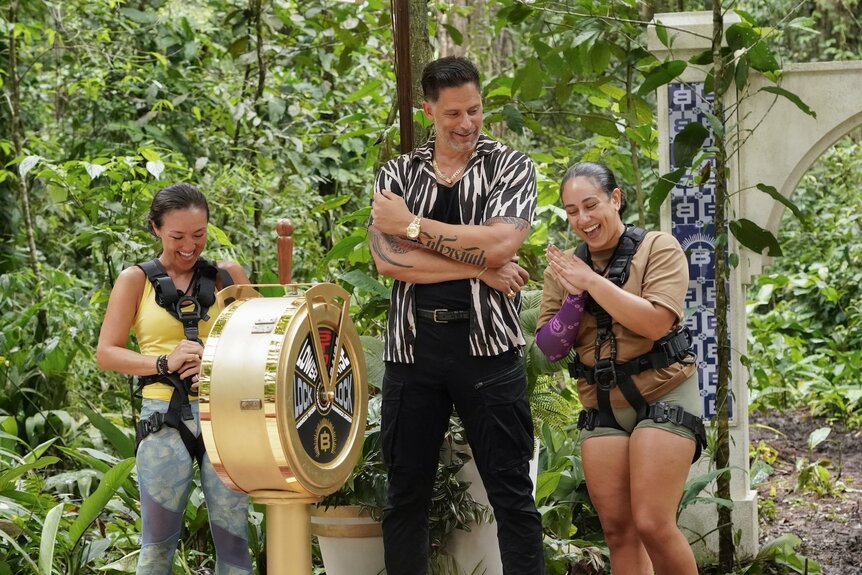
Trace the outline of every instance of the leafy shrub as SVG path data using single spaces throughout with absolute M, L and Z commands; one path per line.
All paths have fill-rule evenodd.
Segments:
M 785 257 L 779 259 L 749 288 L 749 353 L 746 360 L 751 376 L 751 408 L 764 410 L 808 407 L 812 414 L 839 420 L 856 427 L 862 425 L 862 303 L 862 245 L 857 240 L 861 230 L 862 198 L 855 192 L 862 184 L 862 145 L 847 138 L 828 151 L 799 184 L 793 201 L 816 223 L 816 232 L 787 214 L 780 230 Z

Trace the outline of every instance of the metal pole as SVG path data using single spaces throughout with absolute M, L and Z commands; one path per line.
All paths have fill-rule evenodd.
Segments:
M 311 538 L 311 529 L 308 508 L 309 504 L 317 502 L 317 498 L 284 491 L 256 491 L 249 494 L 255 502 L 266 504 L 266 542 L 267 572 L 276 575 L 310 575 L 312 571 Z

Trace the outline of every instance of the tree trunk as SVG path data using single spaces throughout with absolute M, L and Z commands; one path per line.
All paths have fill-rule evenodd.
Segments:
M 263 98 L 266 82 L 266 64 L 263 54 L 263 45 L 264 41 L 262 15 L 263 9 L 263 0 L 250 0 L 249 7 L 252 13 L 256 45 L 257 83 L 254 95 L 253 107 L 257 118 L 262 120 L 263 114 Z M 257 131 L 252 123 L 249 133 L 248 153 L 252 172 L 257 177 L 259 162 L 258 155 L 254 145 Z M 254 201 L 253 210 L 253 218 L 255 229 L 260 230 L 262 226 L 263 199 L 261 194 L 257 194 Z M 255 247 L 251 260 L 250 278 L 257 278 L 262 256 L 259 242 Z
M 727 188 L 727 153 L 724 133 L 715 133 L 715 207 L 714 224 L 717 241 L 715 248 L 716 329 L 718 366 L 716 400 L 716 421 L 717 435 L 715 453 L 715 464 L 718 469 L 729 468 L 729 435 L 728 404 L 730 377 L 730 349 L 728 343 L 728 297 L 726 280 L 728 276 L 727 253 L 729 246 L 726 216 Z M 725 65 L 721 53 L 723 33 L 723 21 L 721 1 L 715 0 L 713 4 L 713 32 L 712 47 L 714 84 L 715 90 L 713 113 L 725 126 L 724 94 L 719 91 L 725 71 Z M 718 518 L 717 525 L 719 541 L 719 565 L 722 572 L 732 571 L 734 553 L 733 529 L 730 510 L 717 504 Z M 723 473 L 717 479 L 717 497 L 730 501 L 730 473 Z
M 512 65 L 510 58 L 513 52 L 512 34 L 505 28 L 497 35 L 492 34 L 497 11 L 495 4 L 479 0 L 451 0 L 448 4 L 449 8 L 445 12 L 438 10 L 436 14 L 439 23 L 436 36 L 441 56 L 455 55 L 469 57 L 482 73 L 483 80 L 511 71 Z M 507 130 L 506 125 L 502 122 L 487 127 L 492 136 L 498 139 L 505 139 Z M 458 31 L 462 37 L 462 43 L 457 45 L 443 23 Z
M 11 138 L 16 157 L 21 157 L 24 153 L 24 144 L 26 137 L 21 115 L 20 94 L 20 85 L 17 38 L 13 28 L 8 34 L 8 100 L 11 122 Z M 27 176 L 20 176 L 18 180 L 18 192 L 21 202 L 25 226 L 29 256 L 29 263 L 34 277 L 36 301 L 40 303 L 44 301 L 42 272 L 38 260 L 38 254 L 35 239 L 29 190 Z M 36 337 L 40 342 L 47 328 L 47 317 L 44 307 L 40 307 L 37 313 L 37 325 Z M 18 17 L 18 0 L 12 0 L 9 5 L 8 22 L 16 24 Z
M 409 0 L 409 42 L 412 95 L 412 105 L 414 109 L 421 108 L 422 99 L 421 77 L 425 66 L 431 61 L 432 51 L 428 31 L 428 9 L 427 0 Z M 413 122 L 413 148 L 425 143 L 430 133 L 417 122 Z
M 479 0 L 453 0 L 447 3 L 449 7 L 445 12 L 438 10 L 436 14 L 439 23 L 436 36 L 441 56 L 465 56 L 471 59 L 481 71 L 489 73 L 495 76 L 511 67 L 509 59 L 513 50 L 510 32 L 505 29 L 496 35 L 492 34 L 496 12 L 494 4 Z M 443 25 L 444 23 L 459 32 L 462 37 L 461 43 L 457 44 Z
M 248 18 L 247 27 L 249 37 L 254 39 L 255 44 L 255 63 L 257 67 L 256 82 L 253 88 L 253 96 L 251 107 L 258 118 L 262 118 L 264 113 L 263 96 L 265 90 L 267 74 L 267 68 L 263 50 L 264 36 L 262 15 L 263 9 L 263 0 L 248 0 L 247 9 Z M 248 160 L 250 172 L 256 177 L 258 172 L 258 159 L 255 141 L 257 130 L 251 121 L 247 133 L 248 145 L 244 148 L 248 151 L 245 156 Z M 243 103 L 252 86 L 253 66 L 249 63 L 245 69 L 238 102 Z M 261 252 L 259 243 L 254 243 L 250 261 L 249 277 L 254 281 L 257 277 L 260 266 Z M 253 202 L 252 215 L 255 229 L 262 229 L 262 199 L 259 194 Z M 233 149 L 239 148 L 243 125 L 245 121 L 245 115 L 241 114 L 236 120 L 233 137 Z M 234 167 L 241 154 L 231 154 L 227 161 L 228 168 Z M 227 220 L 219 220 L 223 223 Z
M 632 137 L 627 136 L 632 164 L 638 214 L 638 225 L 644 228 L 646 219 L 642 181 L 642 177 L 639 156 L 639 147 L 636 141 Z M 626 120 L 628 125 L 633 127 L 638 125 L 633 96 L 634 87 L 633 82 L 635 63 L 629 57 L 626 62 L 626 80 L 627 108 Z M 630 46 L 627 42 L 626 52 L 630 54 Z

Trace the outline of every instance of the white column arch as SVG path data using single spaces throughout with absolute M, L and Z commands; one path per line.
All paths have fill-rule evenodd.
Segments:
M 730 152 L 739 147 L 729 159 L 730 219 L 747 218 L 777 236 L 786 207 L 755 187 L 759 184 L 769 185 L 791 200 L 796 186 L 815 161 L 841 138 L 862 124 L 862 62 L 791 64 L 782 71 L 779 86 L 798 97 L 817 115 L 809 116 L 787 98 L 759 90 L 776 84 L 753 72 L 743 94 L 731 90 L 725 95 L 726 123 Z M 740 255 L 739 266 L 731 270 L 729 282 L 729 324 L 731 352 L 731 428 L 730 464 L 736 470 L 731 477 L 734 531 L 739 533 L 738 555 L 743 558 L 756 555 L 758 544 L 756 492 L 750 488 L 748 453 L 748 374 L 740 359 L 747 351 L 747 333 L 745 287 L 770 263 L 770 257 L 745 249 L 731 238 L 730 249 Z M 705 401 L 705 410 L 709 415 L 715 388 L 714 269 L 715 230 L 711 228 L 714 209 L 714 182 L 693 188 L 686 177 L 681 185 L 675 187 L 661 211 L 662 228 L 672 232 L 698 256 L 690 260 L 691 281 L 687 305 L 694 313 L 687 321 L 699 339 L 701 394 Z M 675 135 L 688 121 L 697 121 L 710 128 L 703 114 L 708 96 L 702 92 L 707 68 L 690 65 L 681 77 L 657 92 L 660 173 L 672 170 L 672 143 Z M 648 32 L 648 48 L 660 59 L 687 59 L 711 46 L 712 12 L 656 14 L 655 20 L 668 28 L 670 48 L 659 42 L 653 25 Z M 717 520 L 714 504 L 685 509 L 680 522 L 693 535 L 712 532 Z M 695 547 L 700 556 L 717 555 L 717 538 L 714 532 Z M 692 477 L 706 471 L 708 466 L 703 461 L 692 469 Z M 725 19 L 725 27 L 740 20 L 731 13 Z M 711 136 L 705 145 L 712 145 Z
M 796 95 L 817 114 L 815 118 L 803 113 L 797 106 L 785 98 L 756 90 L 773 83 L 760 76 L 753 77 L 749 85 L 748 96 L 741 98 L 737 118 L 742 145 L 732 164 L 733 173 L 738 175 L 732 183 L 732 192 L 740 192 L 739 216 L 748 218 L 778 237 L 785 206 L 754 188 L 758 183 L 774 186 L 784 197 L 792 200 L 793 192 L 801 179 L 819 157 L 845 135 L 862 126 L 862 61 L 847 62 L 793 64 L 784 69 L 779 85 Z M 746 285 L 760 274 L 771 258 L 741 248 L 741 281 Z

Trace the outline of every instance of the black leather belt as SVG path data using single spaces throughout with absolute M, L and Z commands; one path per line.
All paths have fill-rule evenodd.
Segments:
M 470 318 L 470 310 L 459 310 L 437 309 L 432 310 L 422 309 L 417 309 L 417 315 L 419 318 L 431 320 L 436 323 L 444 323 L 466 321 Z

